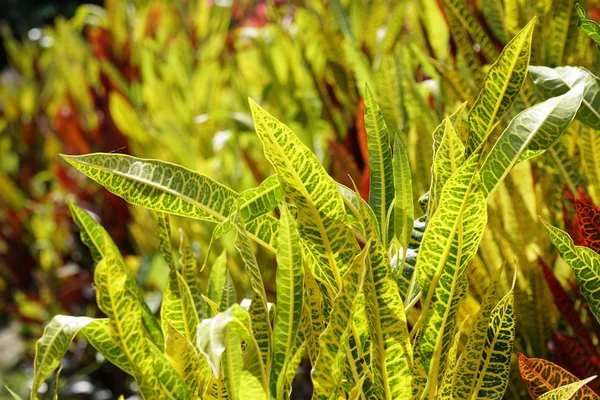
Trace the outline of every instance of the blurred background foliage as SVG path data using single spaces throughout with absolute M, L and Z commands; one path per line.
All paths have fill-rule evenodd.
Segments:
M 92 212 L 112 235 L 147 294 L 148 303 L 157 310 L 168 269 L 159 254 L 155 215 L 140 208 L 131 207 L 61 162 L 58 153 L 120 152 L 177 163 L 203 173 L 239 191 L 253 187 L 272 174 L 252 125 L 246 98 L 251 97 L 292 128 L 339 181 L 351 187 L 354 180 L 364 195 L 369 191 L 362 95 L 366 82 L 373 89 L 390 129 L 399 133 L 409 152 L 416 198 L 429 190 L 433 132 L 441 120 L 465 102 L 472 106 L 485 73 L 505 45 L 534 15 L 540 19 L 534 37 L 531 65 L 582 65 L 596 74 L 600 68 L 597 49 L 584 34 L 578 33 L 574 1 L 564 0 L 314 0 L 292 1 L 206 0 L 156 1 L 106 0 L 102 5 L 8 0 L 3 3 L 2 39 L 6 66 L 0 77 L 0 395 L 5 396 L 4 384 L 26 397 L 30 380 L 33 343 L 50 317 L 56 314 L 99 316 L 91 284 L 93 260 L 81 242 L 67 204 L 69 198 Z M 537 214 L 561 227 L 573 208 L 565 199 L 563 188 L 600 202 L 600 150 L 585 148 L 574 138 L 599 133 L 576 122 L 558 144 L 541 157 L 520 164 L 490 201 L 490 219 L 479 254 L 470 273 L 472 291 L 463 313 L 477 307 L 490 272 L 506 262 L 517 271 L 517 349 L 531 356 L 564 361 L 567 350 L 557 342 L 555 332 L 572 333 L 559 315 L 537 259 L 554 260 L 556 255 L 537 220 Z M 105 362 L 80 340 L 65 361 L 60 380 L 65 397 L 102 399 L 135 393 L 129 378 Z M 203 262 L 213 226 L 177 219 L 173 223 L 191 237 L 199 262 Z M 248 284 L 230 241 L 217 242 L 213 258 L 225 251 L 240 299 L 248 292 Z M 539 100 L 532 82 L 528 79 L 518 103 L 496 131 L 525 107 Z M 269 254 L 258 253 L 269 296 L 274 296 L 275 261 Z M 524 394 L 516 365 L 506 398 L 521 398 Z M 564 285 L 573 280 L 570 270 L 558 261 L 553 269 Z M 598 21 L 600 2 L 590 0 L 586 6 L 589 17 Z

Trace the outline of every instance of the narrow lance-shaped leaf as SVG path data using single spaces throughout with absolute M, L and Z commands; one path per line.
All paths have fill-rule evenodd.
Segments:
M 227 218 L 238 196 L 236 192 L 204 175 L 180 166 L 156 160 L 141 159 L 121 154 L 96 153 L 82 156 L 61 156 L 68 162 L 84 174 L 102 185 L 107 189 L 132 204 L 166 213 L 219 223 Z M 248 227 L 253 238 L 270 250 L 274 250 L 274 243 L 277 220 L 269 215 L 257 218 L 253 227 Z
M 593 376 L 586 379 L 563 386 L 552 390 L 542 395 L 537 399 L 542 400 L 569 400 L 577 393 L 581 390 L 581 388 L 591 381 L 597 377 Z
M 579 67 L 572 67 L 568 66 L 564 67 L 550 68 L 542 66 L 530 66 L 529 71 L 537 88 L 545 98 L 561 95 L 571 90 L 579 84 L 585 84 L 582 105 L 577 114 L 577 119 L 587 125 L 597 130 L 600 130 L 600 80 L 590 72 L 583 68 Z
M 225 279 L 223 285 L 221 289 L 220 302 L 218 306 L 218 310 L 222 311 L 226 310 L 237 302 L 237 295 L 234 284 L 233 279 L 230 272 L 228 267 L 225 272 Z
M 563 0 L 559 1 L 554 1 L 549 14 L 545 20 L 548 29 L 546 30 L 544 39 L 545 51 L 544 64 L 551 66 L 563 65 L 565 59 L 565 55 L 569 53 L 574 45 L 577 37 L 576 25 L 577 17 L 575 9 L 576 0 Z
M 516 98 L 526 78 L 530 55 L 531 40 L 536 20 L 532 19 L 507 45 L 498 59 L 490 68 L 484 81 L 482 89 L 469 114 L 469 136 L 467 146 L 467 155 L 471 154 L 481 143 L 485 142 L 492 129 L 499 120 L 508 110 Z
M 482 398 L 499 400 L 503 398 L 505 392 L 509 381 L 509 376 L 515 331 L 514 289 L 511 289 L 496 306 L 492 312 L 482 355 L 483 362 L 479 366 L 479 371 L 471 398 L 473 400 Z
M 473 322 L 471 331 L 463 353 L 457 365 L 452 392 L 454 398 L 462 398 L 467 399 L 472 396 L 481 363 L 483 362 L 482 354 L 483 354 L 490 321 L 490 317 L 496 301 L 496 292 L 498 281 L 503 268 L 499 268 L 495 273 L 490 285 L 486 291 L 479 311 Z
M 41 338 L 36 343 L 34 365 L 34 373 L 31 394 L 31 399 L 36 399 L 38 391 L 43 382 L 49 377 L 56 368 L 64 356 L 75 335 L 78 333 L 81 328 L 94 321 L 92 318 L 57 315 L 51 321 L 45 328 Z
M 495 59 L 497 55 L 497 53 L 491 40 L 469 9 L 468 3 L 464 0 L 443 0 L 444 7 L 452 14 L 469 33 L 481 47 L 483 53 L 488 60 L 491 61 Z
M 165 354 L 168 360 L 183 379 L 188 389 L 189 393 L 197 393 L 203 379 L 207 379 L 210 373 L 205 362 L 202 366 L 200 356 L 192 343 L 195 343 L 196 337 L 193 338 L 191 342 L 169 323 L 167 327 L 166 337 Z
M 396 134 L 394 145 L 394 152 L 392 160 L 392 164 L 394 180 L 394 189 L 395 193 L 394 204 L 394 232 L 397 240 L 402 248 L 401 266 L 404 266 L 409 242 L 412 231 L 414 216 L 414 206 L 411 174 L 409 163 L 408 156 L 399 136 Z
M 251 306 L 249 310 L 252 322 L 252 329 L 260 349 L 264 365 L 270 365 L 271 359 L 271 343 L 272 331 L 269 318 L 269 314 L 266 295 L 260 269 L 253 253 L 249 239 L 248 239 L 243 221 L 238 214 L 235 222 L 237 233 L 234 245 L 238 250 L 244 263 L 246 272 L 250 279 L 250 283 L 255 296 L 252 300 Z
M 365 274 L 365 260 L 369 250 L 369 243 L 357 256 L 352 265 L 343 276 L 341 287 L 333 302 L 329 323 L 319 338 L 319 354 L 311 372 L 311 377 L 314 385 L 313 398 L 317 400 L 334 398 L 339 387 L 347 355 L 345 349 L 348 343 L 351 320 L 355 310 L 356 301 L 363 286 Z
M 181 242 L 179 251 L 180 255 L 181 274 L 190 291 L 195 307 L 198 318 L 200 321 L 206 317 L 206 304 L 202 298 L 202 288 L 200 284 L 200 279 L 197 261 L 193 250 L 189 243 L 186 235 L 181 230 Z
M 221 300 L 222 289 L 225 284 L 226 279 L 227 261 L 226 251 L 223 251 L 213 264 L 210 272 L 207 287 L 207 292 L 206 296 L 216 304 L 220 304 Z M 212 311 L 209 307 L 207 310 L 207 316 L 212 317 L 213 315 Z
M 261 108 L 254 102 L 250 101 L 257 134 L 263 143 L 265 155 L 276 171 L 284 192 L 298 206 L 298 230 L 302 241 L 312 254 L 319 274 L 328 281 L 334 290 L 339 290 L 342 276 L 352 262 L 359 250 L 351 229 L 347 226 L 344 205 L 336 184 L 309 149 L 295 136 L 291 130 Z
M 580 246 L 575 246 L 572 240 L 568 234 L 542 220 L 542 222 L 551 241 L 558 250 L 561 257 L 573 270 L 578 281 L 581 292 L 587 301 L 592 312 L 598 321 L 600 321 L 600 292 L 598 289 L 598 282 L 600 282 L 600 255 L 591 249 Z
M 465 270 L 474 257 L 482 237 L 487 218 L 487 209 L 485 199 L 480 188 L 478 176 L 475 171 L 479 155 L 474 154 L 464 164 L 448 181 L 443 189 L 439 208 L 430 221 L 422 241 L 416 266 L 417 279 L 424 298 L 421 318 L 423 325 L 415 342 L 415 362 L 420 362 L 428 376 L 428 389 L 433 390 L 445 367 L 445 359 L 454 336 L 456 317 L 459 304 L 465 294 L 466 285 Z
M 577 25 L 579 30 L 591 38 L 600 46 L 600 25 L 596 22 L 590 19 L 587 19 L 585 9 L 581 5 L 577 3 L 576 6 L 576 10 L 579 20 Z
M 513 119 L 490 151 L 480 170 L 483 188 L 487 198 L 495 190 L 517 162 L 537 155 L 548 149 L 560 136 L 573 120 L 581 102 L 583 90 L 581 85 L 563 95 L 549 99 L 522 112 Z
M 108 318 L 103 318 L 101 319 L 96 319 L 81 329 L 81 331 L 92 346 L 106 359 L 111 363 L 127 373 L 133 376 L 133 370 L 129 362 L 125 353 L 113 339 L 111 336 L 110 327 L 110 322 Z
M 131 288 L 136 285 L 124 272 L 124 267 L 121 260 L 105 246 L 105 256 L 95 269 L 95 280 L 97 287 L 97 299 L 99 307 L 109 318 L 111 335 L 114 340 L 124 352 L 132 368 L 134 376 L 144 397 L 162 396 L 185 399 L 190 397 L 185 384 L 180 376 L 172 367 L 157 348 L 145 337 L 141 317 L 141 308 Z M 163 369 L 158 369 L 158 364 L 162 365 Z
M 74 220 L 80 228 L 82 241 L 88 246 L 94 260 L 98 262 L 109 252 L 122 260 L 119 250 L 104 228 L 86 211 L 69 201 L 69 205 Z M 134 284 L 129 286 L 135 294 L 142 309 L 142 320 L 145 328 L 152 338 L 155 344 L 162 346 L 164 340 L 160 326 L 154 315 L 145 302 L 142 294 L 138 286 Z M 127 275 L 129 280 L 133 279 L 130 275 L 129 269 L 121 261 L 122 271 Z
M 538 398 L 545 393 L 562 386 L 579 381 L 579 379 L 559 366 L 545 359 L 528 358 L 519 352 L 518 356 L 519 370 L 531 398 Z M 599 397 L 587 386 L 581 388 L 579 400 L 595 400 Z
M 158 213 L 159 246 L 162 254 L 170 269 L 168 279 L 164 289 L 163 297 L 163 301 L 161 305 L 161 326 L 163 332 L 168 332 L 170 326 L 174 328 L 188 340 L 193 341 L 196 336 L 196 327 L 199 321 L 194 302 L 191 292 L 184 279 L 176 269 L 173 261 L 171 243 L 170 244 L 171 231 L 168 214 L 163 213 Z
M 444 132 L 439 146 L 435 154 L 432 169 L 432 184 L 430 193 L 429 214 L 433 216 L 444 186 L 450 177 L 462 164 L 465 158 L 465 147 L 458 136 L 449 117 L 444 120 Z
M 369 203 L 375 214 L 379 229 L 379 235 L 386 244 L 387 242 L 388 233 L 387 228 L 387 216 L 394 197 L 394 179 L 392 165 L 392 154 L 389 139 L 389 132 L 382 114 L 370 89 L 366 85 L 365 92 L 365 125 L 367 133 L 367 140 L 369 159 L 370 177 Z
M 377 235 L 373 212 L 361 201 L 361 213 L 364 232 L 370 245 L 367 261 L 365 280 L 363 285 L 365 296 L 365 308 L 369 325 L 369 330 L 371 342 L 371 368 L 373 372 L 373 385 L 371 394 L 379 399 L 390 399 L 410 398 L 412 394 L 411 382 L 412 348 L 410 341 L 403 301 L 399 294 L 397 285 L 392 278 L 390 265 L 387 253 L 383 244 Z
M 287 370 L 287 364 L 292 361 L 291 356 L 299 332 L 304 300 L 304 273 L 302 261 L 301 242 L 293 219 L 285 205 L 280 208 L 280 224 L 277 248 L 277 273 L 276 277 L 277 289 L 277 305 L 273 333 L 273 341 L 272 360 L 270 377 L 271 395 L 278 399 L 283 397 L 283 379 L 279 379 L 279 375 Z

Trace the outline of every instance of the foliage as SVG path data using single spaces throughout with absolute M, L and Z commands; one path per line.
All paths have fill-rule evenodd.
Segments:
M 581 355 L 593 354 L 598 332 L 589 317 L 595 314 L 595 252 L 575 246 L 555 224 L 578 234 L 576 244 L 595 244 L 592 201 L 598 201 L 600 180 L 597 143 L 597 55 L 592 39 L 577 30 L 579 15 L 584 33 L 595 30 L 573 1 L 560 1 L 547 8 L 543 2 L 484 1 L 473 12 L 463 0 L 414 2 L 302 2 L 294 6 L 277 2 L 250 7 L 199 2 L 138 4 L 126 13 L 124 2 L 107 2 L 106 10 L 85 6 L 71 21 L 60 21 L 47 33 L 56 43 L 51 48 L 5 40 L 25 83 L 3 97 L 10 149 L 25 127 L 41 138 L 44 119 L 50 122 L 48 155 L 62 150 L 68 163 L 127 202 L 126 218 L 101 215 L 106 231 L 87 212 L 73 204 L 69 207 L 96 264 L 93 274 L 99 310 L 88 317 L 55 316 L 38 342 L 34 374 L 35 390 L 52 373 L 78 331 L 108 361 L 132 377 L 144 398 L 286 398 L 299 395 L 297 381 L 311 378 L 314 398 L 522 398 L 526 391 L 554 399 L 593 393 L 598 366 Z M 553 360 L 571 372 L 570 378 L 541 387 L 526 377 L 537 367 L 512 351 Z M 544 229 L 574 272 L 590 312 L 562 286 L 569 274 L 561 263 L 543 269 L 537 260 L 555 258 Z M 154 271 L 165 271 L 154 287 L 144 278 L 145 262 L 122 256 L 118 248 L 147 256 L 160 251 L 162 259 Z M 52 160 L 50 167 L 63 179 L 50 192 L 63 197 L 81 180 L 61 162 Z M 1 201 L 18 209 L 32 189 L 21 191 L 12 169 L 5 180 L 13 184 Z M 102 209 L 94 185 L 85 185 L 78 202 L 93 210 Z M 54 273 L 70 250 L 58 244 L 48 271 Z M 173 220 L 203 252 L 200 264 L 186 235 L 170 232 Z M 560 189 L 565 185 L 576 199 L 564 206 Z M 33 108 L 14 94 L 34 92 Z M 163 294 L 159 314 L 157 302 L 146 303 L 153 291 Z M 130 241 L 117 236 L 129 220 Z M 295 373 L 299 365 L 311 365 L 310 376 Z M 124 145 L 134 156 L 107 152 Z M 578 212 L 574 224 L 568 223 L 570 206 Z M 180 252 L 172 251 L 173 236 L 179 236 Z M 156 221 L 157 214 L 159 235 L 147 234 Z M 77 35 L 84 29 L 91 47 Z M 74 117 L 65 123 L 64 106 Z M 24 225 L 38 226 L 25 218 Z

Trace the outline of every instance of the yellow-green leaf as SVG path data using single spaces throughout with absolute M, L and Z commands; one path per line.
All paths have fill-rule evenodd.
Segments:
M 392 167 L 392 154 L 389 139 L 389 132 L 380 109 L 373 95 L 368 86 L 365 87 L 365 110 L 364 117 L 367 134 L 367 142 L 369 159 L 370 177 L 369 203 L 375 214 L 380 237 L 387 245 L 388 229 L 387 216 L 394 197 L 394 179 Z
M 347 356 L 346 349 L 350 332 L 351 320 L 355 310 L 357 298 L 362 289 L 366 270 L 365 262 L 369 249 L 368 243 L 363 250 L 356 256 L 353 263 L 343 276 L 340 289 L 333 302 L 331 314 L 327 327 L 319 338 L 319 354 L 311 372 L 314 387 L 313 392 L 313 400 L 334 399 L 340 385 L 345 363 Z
M 256 131 L 263 144 L 265 154 L 277 173 L 284 192 L 298 206 L 298 231 L 305 246 L 309 249 L 322 277 L 328 280 L 329 284 L 337 291 L 341 285 L 341 277 L 351 264 L 359 250 L 351 230 L 348 226 L 343 202 L 334 180 L 330 177 L 314 155 L 293 133 L 290 129 L 269 114 L 254 102 L 250 101 Z
M 277 292 L 277 308 L 274 321 L 272 358 L 270 378 L 270 385 L 271 395 L 279 399 L 283 398 L 284 379 L 279 379 L 281 374 L 288 370 L 288 364 L 293 361 L 291 356 L 299 333 L 304 301 L 304 272 L 302 260 L 301 242 L 293 218 L 284 204 L 280 209 L 280 216 L 279 235 L 277 245 L 277 272 L 276 276 Z
M 56 315 L 45 328 L 41 338 L 36 343 L 35 349 L 34 372 L 31 394 L 31 399 L 36 399 L 38 391 L 43 382 L 49 377 L 56 368 L 64 356 L 75 335 L 85 326 L 94 321 L 94 319 L 85 317 L 76 317 L 61 315 Z
M 598 290 L 598 284 L 600 281 L 600 255 L 593 250 L 589 248 L 581 246 L 576 246 L 570 236 L 561 230 L 552 226 L 544 220 L 542 220 L 545 229 L 551 241 L 558 250 L 561 257 L 573 270 L 578 282 L 582 294 L 587 301 L 592 312 L 598 321 L 600 321 L 600 293 Z
M 593 376 L 586 379 L 576 382 L 568 384 L 552 390 L 538 397 L 539 400 L 569 400 L 584 386 L 589 382 L 596 378 L 596 376 Z
M 508 110 L 518 95 L 525 80 L 530 57 L 531 40 L 536 20 L 532 19 L 506 46 L 497 61 L 491 66 L 483 83 L 482 89 L 469 114 L 469 136 L 467 146 L 468 154 L 472 153 L 480 144 L 485 141 L 495 125 Z

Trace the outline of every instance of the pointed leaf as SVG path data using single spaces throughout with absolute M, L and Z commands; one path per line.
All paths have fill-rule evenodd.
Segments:
M 522 112 L 514 118 L 490 151 L 480 170 L 482 185 L 487 198 L 495 190 L 517 162 L 537 155 L 549 148 L 567 128 L 574 118 L 582 98 L 583 87 L 579 85 L 572 90 L 561 96 L 551 98 Z
M 285 205 L 280 208 L 280 225 L 277 246 L 277 272 L 276 276 L 277 290 L 277 305 L 273 333 L 273 345 L 270 381 L 271 395 L 278 399 L 283 398 L 283 380 L 279 379 L 281 374 L 288 369 L 288 363 L 292 361 L 291 356 L 295 346 L 300 326 L 304 300 L 304 272 L 302 261 L 301 242 L 293 219 Z
M 204 175 L 180 166 L 156 160 L 141 159 L 121 154 L 111 154 L 98 153 L 80 156 L 61 156 L 68 162 L 80 171 L 129 203 L 158 211 L 181 216 L 220 223 L 227 218 L 234 203 L 238 196 L 236 192 Z M 274 233 L 277 222 L 272 216 L 259 217 L 261 223 L 256 226 L 268 225 L 271 229 L 256 229 L 252 227 L 251 235 L 268 249 L 275 249 L 272 245 L 274 238 L 269 233 Z
M 110 327 L 110 322 L 108 318 L 103 318 L 101 319 L 96 319 L 84 327 L 81 331 L 92 346 L 108 361 L 120 369 L 133 376 L 133 370 L 124 352 L 114 340 L 111 336 Z
M 559 366 L 547 360 L 535 358 L 528 358 L 519 352 L 518 357 L 520 373 L 527 387 L 528 392 L 532 399 L 536 399 L 540 396 L 554 389 L 579 381 L 579 379 Z M 594 400 L 599 397 L 588 387 L 583 387 L 578 400 Z
M 485 79 L 480 93 L 469 114 L 469 139 L 467 145 L 468 156 L 478 147 L 480 143 L 485 142 L 489 134 L 497 122 L 508 110 L 516 98 L 526 78 L 530 55 L 531 40 L 536 20 L 532 19 L 506 46 L 497 61 L 491 66 Z
M 577 114 L 577 119 L 587 125 L 597 130 L 600 130 L 600 97 L 598 94 L 600 91 L 600 80 L 590 72 L 583 68 L 579 67 L 563 67 L 551 68 L 540 66 L 530 66 L 529 71 L 537 88 L 545 98 L 561 95 L 566 93 L 577 85 L 583 83 L 585 84 L 582 105 Z
M 365 125 L 367 132 L 367 139 L 369 159 L 370 179 L 369 204 L 374 211 L 379 228 L 379 233 L 384 242 L 387 243 L 387 216 L 394 197 L 394 185 L 392 165 L 392 154 L 389 141 L 389 132 L 380 109 L 375 99 L 368 86 L 365 87 Z
M 34 366 L 34 375 L 32 384 L 31 397 L 33 399 L 37 398 L 37 393 L 40 387 L 56 368 L 64 356 L 75 335 L 85 326 L 95 320 L 94 319 L 85 317 L 74 317 L 62 315 L 56 315 L 45 328 L 42 336 L 36 343 Z
M 538 399 L 543 400 L 568 400 L 572 398 L 575 394 L 579 392 L 581 388 L 591 381 L 597 377 L 592 375 L 592 377 L 557 388 L 540 396 Z
M 365 274 L 365 261 L 369 248 L 368 244 L 356 257 L 352 265 L 343 276 L 340 289 L 333 302 L 329 323 L 319 338 L 319 353 L 310 375 L 314 384 L 313 399 L 317 400 L 333 398 L 340 385 L 346 357 L 346 349 L 351 323 L 351 319 L 356 307 L 356 302 L 363 285 Z
M 600 282 L 600 255 L 587 247 L 575 246 L 568 234 L 542 220 L 542 222 L 550 239 L 559 252 L 562 259 L 570 265 L 574 272 L 580 287 L 581 292 L 586 299 L 593 314 L 600 322 L 600 293 L 598 290 L 598 282 Z
M 298 209 L 298 229 L 301 239 L 311 251 L 320 273 L 334 289 L 338 290 L 341 284 L 341 277 L 351 264 L 359 249 L 356 243 L 351 229 L 347 226 L 344 205 L 335 182 L 327 173 L 317 159 L 289 128 L 281 123 L 255 103 L 250 101 L 257 134 L 263 143 L 265 155 L 276 171 L 283 189 L 287 197 L 294 201 Z
M 587 19 L 585 9 L 581 5 L 577 3 L 576 5 L 576 10 L 579 20 L 577 25 L 579 30 L 591 38 L 600 46 L 600 25 L 591 19 Z

